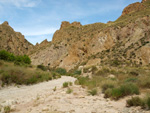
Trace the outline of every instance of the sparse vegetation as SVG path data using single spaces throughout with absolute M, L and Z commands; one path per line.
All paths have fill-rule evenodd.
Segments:
M 30 59 L 27 55 L 19 56 L 15 56 L 15 55 L 4 50 L 1 50 L 0 53 L 0 60 L 9 61 L 14 62 L 14 64 L 18 65 L 31 64 L 31 60 Z
M 10 113 L 11 111 L 11 107 L 9 106 L 5 106 L 4 109 L 4 113 Z
M 70 88 L 68 88 L 66 92 L 68 94 L 72 93 L 74 91 Z
M 113 99 L 118 100 L 120 98 L 128 95 L 139 94 L 139 90 L 137 86 L 133 84 L 129 83 L 131 84 L 127 83 L 129 84 L 124 84 L 118 87 L 110 89 L 107 89 L 105 92 L 105 98 L 107 98 L 111 97 Z
M 64 82 L 63 84 L 63 88 L 69 87 L 68 86 L 68 82 Z
M 51 80 L 54 78 L 52 74 L 52 72 L 47 72 L 40 70 L 36 70 L 36 68 L 32 67 L 27 67 L 17 66 L 10 62 L 6 62 L 4 60 L 2 66 L 1 64 L 0 75 L 0 79 L 2 82 L 3 87 L 5 85 L 13 84 L 14 83 L 19 85 L 26 84 L 26 85 L 33 84 L 40 82 Z M 57 75 L 56 73 L 55 78 L 59 78 L 61 77 L 58 73 Z
M 88 94 L 93 96 L 97 95 L 97 89 L 93 89 L 89 91 L 88 90 Z
M 127 100 L 126 102 L 128 107 L 135 106 L 143 106 L 144 105 L 144 101 L 139 97 L 132 97 L 132 98 Z
M 56 91 L 57 87 L 56 89 L 56 85 L 54 89 L 52 90 L 55 91 Z
M 65 69 L 61 68 L 57 68 L 56 71 L 58 73 L 61 75 L 66 75 L 66 73 L 67 73 Z
M 45 71 L 47 70 L 47 66 L 46 68 L 45 66 L 41 64 L 42 65 L 37 65 L 37 68 L 42 70 Z
M 73 75 L 81 75 L 81 70 L 77 70 L 75 71 L 74 71 Z
M 143 75 L 145 76 L 140 76 L 139 78 L 139 82 L 138 83 L 139 87 L 144 88 L 150 88 L 150 76 L 149 75 L 147 76 Z
M 72 82 L 68 82 L 69 86 L 72 86 Z
M 109 82 L 102 85 L 102 93 L 104 93 L 107 89 L 111 89 L 115 87 L 114 84 L 115 83 Z
M 145 109 L 143 108 L 150 110 L 150 96 L 146 96 L 145 98 L 136 97 L 132 97 L 132 98 L 127 100 L 126 103 L 128 107 L 135 106 L 141 106 L 141 108 Z

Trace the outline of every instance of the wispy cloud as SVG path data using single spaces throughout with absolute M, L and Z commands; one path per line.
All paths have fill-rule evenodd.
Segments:
M 45 29 L 40 29 L 29 31 L 30 30 L 26 31 L 23 31 L 23 34 L 27 36 L 32 36 L 43 35 L 52 34 L 59 28 L 49 28 L 47 29 L 43 28 Z
M 5 5 L 12 5 L 19 8 L 24 7 L 34 7 L 39 4 L 39 2 L 42 0 L 0 0 L 0 4 L 1 3 Z

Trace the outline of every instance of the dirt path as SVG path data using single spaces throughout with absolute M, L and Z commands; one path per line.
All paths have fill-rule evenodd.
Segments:
M 125 99 L 123 99 L 117 102 L 113 101 L 111 101 L 108 99 L 104 99 L 102 94 L 100 94 L 96 96 L 89 96 L 87 95 L 87 91 L 80 86 L 74 85 L 70 87 L 73 91 L 71 94 L 66 94 L 67 88 L 62 88 L 62 84 L 65 82 L 69 81 L 74 83 L 76 79 L 72 77 L 68 77 L 64 76 L 61 78 L 56 80 L 48 81 L 50 82 L 45 82 L 30 86 L 12 87 L 5 88 L 0 90 L 0 107 L 2 108 L 5 106 L 11 106 L 12 111 L 10 112 L 17 113 L 146 113 L 146 111 L 143 111 L 138 108 L 126 108 L 125 105 Z M 52 90 L 56 87 L 56 91 Z M 3 113 L 3 110 L 0 111 Z

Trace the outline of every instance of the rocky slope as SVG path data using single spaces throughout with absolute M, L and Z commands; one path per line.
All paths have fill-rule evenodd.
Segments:
M 4 22 L 4 23 L 0 25 L 0 50 L 4 50 L 3 49 L 15 54 L 16 55 L 21 55 L 28 54 L 30 50 L 34 49 L 33 48 L 33 45 L 27 41 L 24 37 L 20 32 L 16 32 L 9 26 L 8 22 Z
M 71 23 L 65 21 L 61 23 L 61 28 L 54 33 L 53 39 L 50 45 L 44 49 L 38 51 L 31 55 L 32 62 L 36 65 L 39 64 L 43 64 L 47 66 L 54 67 L 60 67 L 65 68 L 68 70 L 72 69 L 77 66 L 84 64 L 91 61 L 95 60 L 95 64 L 122 65 L 122 64 L 127 65 L 149 65 L 150 63 L 150 23 L 150 0 L 144 0 L 140 3 L 135 3 L 128 6 L 124 9 L 122 14 L 116 21 L 107 23 L 107 24 L 102 23 L 98 23 L 86 25 L 82 26 L 79 22 L 75 22 Z

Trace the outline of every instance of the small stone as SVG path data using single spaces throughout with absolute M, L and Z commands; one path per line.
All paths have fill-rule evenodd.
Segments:
M 46 107 L 41 110 L 43 111 L 49 111 L 49 108 Z

